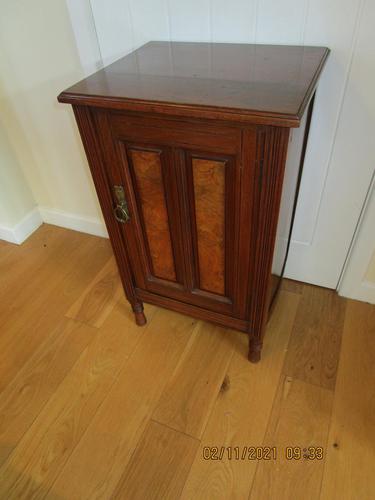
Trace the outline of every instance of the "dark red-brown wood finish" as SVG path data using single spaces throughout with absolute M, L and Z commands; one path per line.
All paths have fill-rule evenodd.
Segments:
M 259 360 L 272 291 L 271 281 L 272 265 L 290 127 L 298 126 L 313 92 L 329 51 L 319 47 L 288 47 L 252 45 L 150 42 L 140 49 L 79 83 L 59 96 L 59 101 L 72 104 L 118 265 L 126 296 L 132 307 L 138 324 L 144 324 L 143 301 L 152 303 L 248 333 L 250 340 L 249 359 L 254 362 Z

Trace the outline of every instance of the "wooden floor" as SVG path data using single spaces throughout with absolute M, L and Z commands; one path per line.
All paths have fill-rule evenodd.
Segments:
M 287 499 L 362 500 L 375 498 L 375 306 L 339 298 L 333 291 L 285 281 L 267 331 L 261 364 L 253 365 L 247 361 L 247 336 L 168 311 L 146 305 L 147 327 L 137 327 L 124 298 L 108 241 L 79 233 L 45 225 L 20 247 L 0 242 L 0 499 L 7 499 L 161 499 Z M 276 459 L 267 460 L 268 450 L 260 447 L 275 447 Z

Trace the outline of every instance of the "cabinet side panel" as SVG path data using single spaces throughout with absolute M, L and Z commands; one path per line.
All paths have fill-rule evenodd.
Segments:
M 130 154 L 137 185 L 140 204 L 140 208 L 147 238 L 153 272 L 156 277 L 173 281 L 176 281 L 176 276 L 167 211 L 161 163 L 161 153 L 157 151 L 144 151 L 136 149 L 130 149 Z
M 298 129 L 291 130 L 286 162 L 283 187 L 282 191 L 274 254 L 272 266 L 272 277 L 271 306 L 274 301 L 285 269 L 289 251 L 300 186 L 311 120 L 314 104 L 315 93 L 301 121 L 301 127 Z
M 204 290 L 222 295 L 225 295 L 225 162 L 194 158 L 192 162 L 197 238 L 197 245 L 199 269 L 199 287 Z
M 250 345 L 250 359 L 254 361 L 259 360 L 259 354 L 268 314 L 269 302 L 271 291 L 271 276 L 274 248 L 284 174 L 286 156 L 289 134 L 289 128 L 259 127 L 257 135 L 257 175 L 259 182 L 253 197 L 254 203 L 254 224 L 252 230 L 252 240 L 253 244 L 250 288 L 249 293 L 250 298 L 249 309 L 249 323 L 251 340 Z
M 283 272 L 284 262 L 287 254 L 289 234 L 290 232 L 295 199 L 302 147 L 306 122 L 306 113 L 302 120 L 300 128 L 291 130 L 290 135 L 286 162 L 283 187 L 282 191 L 279 216 L 272 267 L 272 291 L 271 295 L 273 296 Z

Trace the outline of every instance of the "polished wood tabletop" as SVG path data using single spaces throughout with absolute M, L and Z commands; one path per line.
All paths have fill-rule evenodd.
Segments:
M 64 102 L 113 108 L 209 118 L 289 126 L 299 126 L 300 120 L 311 97 L 320 74 L 330 50 L 324 47 L 242 44 L 177 42 L 158 42 L 152 41 L 59 94 L 59 101 Z

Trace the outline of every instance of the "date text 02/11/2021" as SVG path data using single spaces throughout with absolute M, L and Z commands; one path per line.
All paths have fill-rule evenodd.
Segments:
M 292 446 L 279 449 L 277 447 L 265 446 L 233 446 L 223 446 L 219 447 L 215 446 L 207 447 L 203 447 L 203 460 L 221 460 L 225 459 L 232 460 L 276 460 L 281 455 L 287 460 L 300 460 L 304 459 L 311 460 L 323 460 L 323 447 L 315 446 L 302 447 L 296 446 Z

